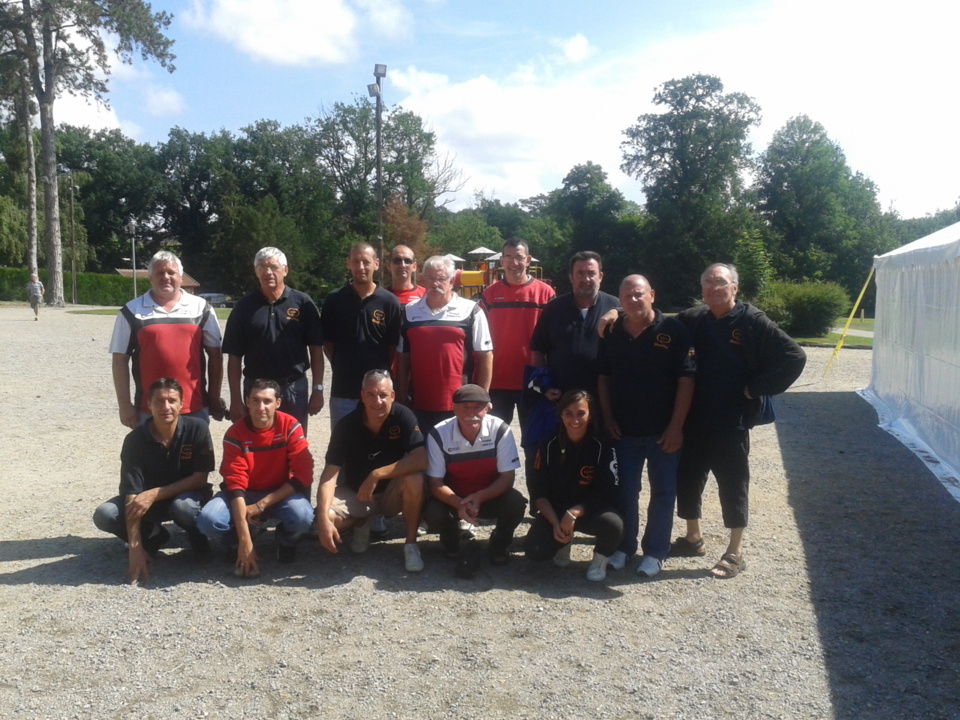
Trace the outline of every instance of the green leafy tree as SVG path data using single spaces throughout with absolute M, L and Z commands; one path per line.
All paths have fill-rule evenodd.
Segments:
M 663 112 L 640 115 L 636 124 L 624 131 L 625 140 L 621 144 L 624 172 L 641 180 L 646 199 L 646 210 L 653 220 L 646 226 L 643 255 L 651 262 L 650 271 L 660 277 L 658 295 L 666 304 L 683 303 L 695 293 L 700 270 L 711 262 L 733 260 L 737 238 L 756 224 L 744 198 L 742 175 L 751 168 L 751 147 L 747 140 L 748 132 L 760 119 L 760 107 L 744 93 L 725 93 L 723 83 L 715 76 L 697 74 L 666 82 L 655 91 L 654 102 Z
M 154 13 L 148 3 L 138 0 L 107 2 L 100 0 L 23 0 L 0 2 L 0 32 L 13 36 L 16 53 L 27 63 L 31 88 L 39 106 L 41 133 L 41 175 L 44 186 L 44 225 L 48 279 L 48 303 L 62 306 L 64 301 L 62 270 L 54 106 L 58 93 L 65 91 L 105 100 L 110 69 L 107 39 L 113 41 L 115 55 L 123 62 L 131 63 L 136 50 L 143 59 L 154 59 L 172 71 L 172 42 L 162 34 L 172 19 L 166 12 Z

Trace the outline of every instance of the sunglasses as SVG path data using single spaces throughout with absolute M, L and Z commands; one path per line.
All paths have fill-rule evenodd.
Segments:
M 396 264 L 400 264 L 411 265 L 417 262 L 415 258 L 397 257 L 391 258 L 391 263 Z

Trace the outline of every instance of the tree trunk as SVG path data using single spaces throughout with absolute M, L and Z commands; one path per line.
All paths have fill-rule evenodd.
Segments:
M 36 157 L 34 143 L 32 119 L 30 109 L 30 98 L 28 90 L 29 78 L 29 71 L 25 62 L 21 70 L 21 81 L 20 85 L 21 99 L 19 110 L 20 122 L 24 130 L 24 143 L 27 160 L 27 206 L 28 210 L 27 223 L 28 245 L 28 258 L 27 262 L 30 274 L 34 274 L 38 272 L 37 247 L 38 234 L 37 229 L 37 186 Z
M 52 97 L 40 101 L 41 137 L 41 159 L 44 188 L 45 243 L 46 253 L 47 281 L 46 286 L 48 306 L 64 307 L 61 242 L 56 144 Z

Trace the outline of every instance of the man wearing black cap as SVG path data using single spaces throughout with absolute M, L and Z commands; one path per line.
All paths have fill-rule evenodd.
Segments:
M 488 555 L 492 565 L 502 565 L 509 561 L 509 548 L 515 531 L 523 517 L 527 499 L 514 487 L 515 471 L 520 466 L 517 448 L 510 428 L 501 420 L 488 414 L 491 404 L 488 392 L 479 385 L 469 384 L 461 387 L 453 393 L 454 417 L 443 421 L 428 431 L 426 443 L 427 451 L 427 478 L 432 496 L 425 509 L 424 516 L 430 529 L 438 532 L 448 557 L 458 558 L 457 575 L 470 578 L 476 573 L 480 561 L 476 541 L 470 540 L 461 552 L 458 521 L 462 520 L 475 525 L 479 519 L 496 519 L 496 525 L 488 543 Z

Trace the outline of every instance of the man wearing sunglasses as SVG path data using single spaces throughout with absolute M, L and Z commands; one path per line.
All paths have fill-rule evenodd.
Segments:
M 426 292 L 425 288 L 415 283 L 414 279 L 418 266 L 413 250 L 406 245 L 397 245 L 391 250 L 390 258 L 391 284 L 389 289 L 397 298 L 402 307 L 421 298 Z

